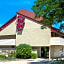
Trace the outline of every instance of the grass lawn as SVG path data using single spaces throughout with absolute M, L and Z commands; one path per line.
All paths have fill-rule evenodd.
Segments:
M 59 61 L 61 62 L 51 63 L 52 64 L 64 64 L 64 61 Z
M 16 59 L 10 59 L 12 58 L 7 59 L 3 58 L 0 58 L 0 61 L 11 61 Z

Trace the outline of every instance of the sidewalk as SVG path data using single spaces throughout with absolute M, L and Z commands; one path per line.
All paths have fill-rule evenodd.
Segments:
M 36 59 L 18 59 L 15 61 L 0 61 L 0 64 L 48 64 L 50 62 L 49 59 L 38 58 Z

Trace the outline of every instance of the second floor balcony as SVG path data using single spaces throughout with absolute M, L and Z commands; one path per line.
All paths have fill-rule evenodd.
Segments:
M 58 37 L 51 37 L 50 41 L 50 45 L 64 45 L 64 38 Z
M 0 46 L 15 46 L 15 43 L 16 39 L 0 39 Z

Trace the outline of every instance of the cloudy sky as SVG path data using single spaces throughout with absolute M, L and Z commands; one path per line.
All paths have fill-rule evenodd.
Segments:
M 31 9 L 33 4 L 34 4 L 34 1 L 36 0 L 0 0 L 0 26 L 2 26 L 4 24 L 14 16 L 15 16 L 17 11 L 23 8 L 28 10 L 31 11 L 33 10 Z M 54 25 L 54 27 L 59 28 L 60 24 L 60 23 L 56 25 Z M 63 22 L 64 24 L 64 21 Z

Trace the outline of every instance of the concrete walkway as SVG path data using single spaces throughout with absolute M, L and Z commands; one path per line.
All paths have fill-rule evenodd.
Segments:
M 18 59 L 15 61 L 0 61 L 0 64 L 47 64 L 51 62 L 47 59 L 38 58 L 36 59 Z

